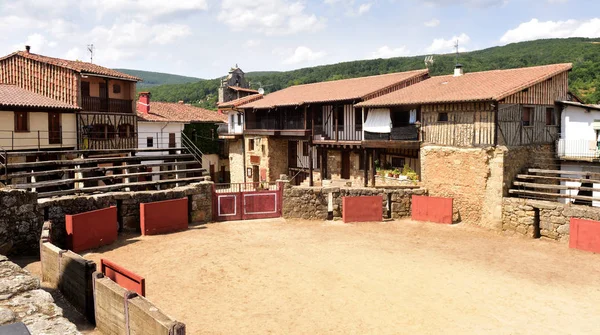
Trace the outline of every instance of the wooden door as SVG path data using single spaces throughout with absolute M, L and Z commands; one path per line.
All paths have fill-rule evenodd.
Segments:
M 348 151 L 342 151 L 341 170 L 341 178 L 344 179 L 350 179 L 350 152 Z
M 108 111 L 109 107 L 108 94 L 108 88 L 106 83 L 99 83 L 99 87 L 100 105 L 100 109 L 103 111 Z
M 288 141 L 288 167 L 291 168 L 296 168 L 297 166 L 298 157 L 297 146 L 298 141 Z
M 55 112 L 48 112 L 48 134 L 49 144 L 54 145 L 62 143 L 61 128 L 61 121 L 60 114 Z
M 174 133 L 169 133 L 169 148 L 175 148 L 176 146 L 176 134 Z

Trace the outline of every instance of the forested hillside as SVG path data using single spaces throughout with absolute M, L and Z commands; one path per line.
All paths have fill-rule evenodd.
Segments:
M 139 89 L 143 89 L 149 87 L 168 84 L 182 84 L 196 82 L 203 80 L 199 78 L 155 72 L 127 69 L 115 69 L 115 70 L 135 76 L 143 79 L 143 81 L 137 84 Z
M 572 62 L 574 67 L 570 75 L 570 89 L 590 103 L 600 103 L 600 39 L 571 38 L 563 39 L 540 40 L 518 43 L 460 54 L 459 62 L 463 64 L 465 72 L 471 72 L 495 69 L 502 69 L 559 63 Z M 424 56 L 385 59 L 365 60 L 313 67 L 284 72 L 260 72 L 247 74 L 253 88 L 258 88 L 259 82 L 269 93 L 292 85 L 404 71 L 424 68 Z M 155 100 L 174 102 L 180 100 L 201 105 L 208 108 L 216 108 L 217 90 L 219 79 L 213 79 L 178 85 L 164 85 L 149 88 Z M 434 55 L 435 62 L 430 68 L 431 75 L 451 74 L 455 63 L 455 54 Z M 224 69 L 224 73 L 229 69 Z

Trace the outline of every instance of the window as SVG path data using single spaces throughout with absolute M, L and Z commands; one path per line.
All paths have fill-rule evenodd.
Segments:
M 175 133 L 169 133 L 169 148 L 175 148 L 176 146 L 176 138 Z
M 264 144 L 262 145 L 261 146 L 261 151 L 263 154 L 264 157 L 266 154 L 266 149 Z
M 343 131 L 344 127 L 344 106 L 342 105 L 340 106 L 336 106 L 336 114 L 338 127 L 338 131 Z
M 118 84 L 114 84 L 113 87 L 113 93 L 116 94 L 120 94 L 121 92 L 121 86 Z
M 147 137 L 147 148 L 152 148 L 153 146 L 153 137 Z
M 235 122 L 234 119 L 235 121 L 235 117 L 232 113 L 230 116 L 230 122 L 229 122 L 231 126 L 234 126 Z
M 120 138 L 128 138 L 133 137 L 134 133 L 133 129 L 133 125 L 129 124 L 120 124 L 118 128 L 118 133 Z
M 27 132 L 29 131 L 28 112 L 15 112 L 14 114 L 15 118 L 14 123 L 14 128 L 15 132 Z
M 534 118 L 533 120 L 534 115 L 534 111 L 533 107 L 523 107 L 522 118 L 522 125 L 525 126 L 533 126 Z
M 242 115 L 243 114 L 239 113 L 237 115 L 237 123 L 240 127 L 242 124 Z
M 84 81 L 82 81 L 81 84 L 81 93 L 82 97 L 90 97 L 90 82 Z
M 438 113 L 438 122 L 447 122 L 448 120 L 448 113 L 444 113 L 446 112 L 442 113 Z
M 550 125 L 551 126 L 556 125 L 554 108 L 547 108 L 546 111 L 546 125 Z
M 403 168 L 405 164 L 405 158 L 401 157 L 392 157 L 392 162 L 391 160 L 392 166 L 392 167 L 397 168 Z
M 355 108 L 355 130 L 358 131 L 362 131 L 363 120 L 362 119 L 362 110 L 357 108 L 356 110 Z
M 90 139 L 97 140 L 103 140 L 115 138 L 115 127 L 111 125 L 107 124 L 95 124 L 90 127 L 89 134 L 88 134 Z
M 254 139 L 249 139 L 248 142 L 248 150 L 250 151 L 254 151 Z
M 305 156 L 309 156 L 309 147 L 308 142 L 302 142 L 302 155 Z

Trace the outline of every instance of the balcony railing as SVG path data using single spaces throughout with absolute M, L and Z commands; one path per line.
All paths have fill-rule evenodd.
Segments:
M 88 97 L 84 96 L 82 99 L 82 107 L 84 111 L 96 111 L 116 113 L 133 113 L 132 100 L 115 99 L 95 97 Z
M 373 140 L 378 141 L 418 141 L 419 139 L 418 129 L 416 125 L 408 125 L 406 126 L 393 127 L 391 130 L 391 133 L 373 133 L 365 131 L 365 141 Z
M 259 121 L 246 121 L 246 129 L 249 130 L 304 130 L 304 120 L 287 120 L 285 121 L 273 119 L 264 119 Z
M 591 161 L 600 159 L 600 149 L 597 141 L 593 140 L 582 140 L 576 139 L 572 140 L 568 139 L 559 139 L 556 146 L 557 150 L 557 157 L 561 159 Z

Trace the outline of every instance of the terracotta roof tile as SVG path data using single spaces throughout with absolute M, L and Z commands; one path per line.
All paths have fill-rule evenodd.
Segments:
M 244 108 L 271 108 L 279 106 L 290 106 L 301 105 L 305 103 L 320 103 L 353 100 L 358 100 L 370 94 L 410 79 L 428 74 L 428 70 L 418 70 L 406 72 L 395 73 L 373 76 L 316 83 L 292 86 L 272 93 L 267 95 L 263 99 L 241 106 Z
M 437 76 L 400 90 L 366 101 L 356 104 L 360 107 L 379 107 L 397 105 L 411 105 L 433 103 L 444 103 L 478 101 L 498 101 L 561 73 L 571 69 L 573 65 L 569 63 L 523 68 L 467 73 L 461 76 L 455 77 L 451 75 Z
M 258 91 L 253 89 L 238 87 L 240 86 L 228 86 L 228 88 L 232 89 L 232 90 L 244 92 L 254 93 L 258 93 Z
M 0 84 L 0 107 L 19 107 L 38 108 L 55 109 L 76 110 L 81 109 L 71 105 L 27 90 L 14 85 L 4 84 Z
M 253 94 L 255 95 L 251 95 L 237 99 L 226 102 L 220 103 L 218 105 L 219 108 L 234 108 L 244 104 L 259 100 L 263 98 L 263 94 Z
M 138 121 L 163 122 L 182 122 L 186 123 L 199 122 L 204 122 L 219 123 L 226 122 L 227 118 L 226 116 L 216 111 L 209 110 L 185 104 L 161 102 L 151 102 L 149 115 L 137 111 Z
M 17 55 L 26 58 L 38 61 L 43 63 L 55 65 L 60 67 L 67 68 L 80 73 L 85 73 L 108 76 L 131 81 L 141 81 L 141 79 L 137 77 L 91 63 L 80 61 L 75 61 L 56 58 L 30 53 L 23 51 L 19 51 L 1 58 L 0 60 L 8 58 Z

